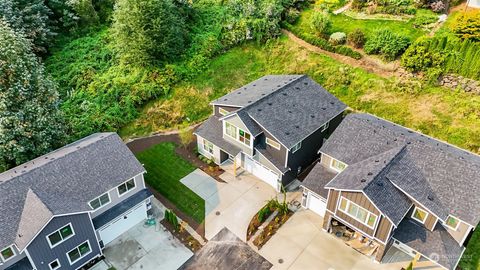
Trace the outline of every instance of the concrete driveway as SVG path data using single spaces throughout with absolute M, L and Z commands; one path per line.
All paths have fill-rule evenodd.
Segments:
M 201 170 L 199 168 L 180 181 L 205 200 L 205 238 L 209 240 L 213 238 L 220 230 L 226 227 L 241 239 L 246 242 L 246 234 L 248 225 L 251 219 L 268 200 L 276 196 L 276 192 L 272 187 L 250 174 L 245 172 L 235 177 L 230 172 L 226 172 L 219 177 L 227 183 L 222 183 L 217 181 Z
M 337 270 L 399 270 L 404 264 L 379 264 L 373 261 L 349 247 L 331 235 L 323 231 L 321 227 L 323 222 L 323 218 L 309 210 L 299 210 L 290 218 L 268 242 L 258 252 L 269 261 L 274 264 L 273 269 L 314 269 Z
M 118 270 L 141 270 L 172 269 L 177 269 L 194 254 L 188 249 L 168 231 L 164 231 L 163 226 L 159 225 L 148 227 L 144 227 L 143 221 L 107 245 L 104 250 L 104 254 L 107 260 Z

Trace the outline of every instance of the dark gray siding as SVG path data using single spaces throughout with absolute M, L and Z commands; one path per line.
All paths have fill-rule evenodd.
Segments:
M 53 218 L 48 224 L 37 236 L 27 248 L 28 251 L 34 263 L 38 270 L 49 270 L 48 264 L 56 259 L 60 260 L 61 269 L 76 269 L 96 257 L 101 254 L 92 224 L 88 213 L 78 214 Z M 59 229 L 70 222 L 71 222 L 75 235 L 59 245 L 51 249 L 46 236 Z M 72 265 L 71 266 L 66 253 L 70 251 L 87 240 L 89 240 L 92 252 L 88 255 Z
M 344 115 L 340 114 L 330 121 L 329 128 L 322 132 L 320 128 L 303 140 L 302 144 L 300 149 L 294 153 L 289 150 L 288 157 L 288 167 L 290 167 L 293 172 L 297 172 L 300 166 L 301 172 L 321 156 L 317 153 L 320 148 L 323 144 L 324 140 L 333 132 L 340 123 Z

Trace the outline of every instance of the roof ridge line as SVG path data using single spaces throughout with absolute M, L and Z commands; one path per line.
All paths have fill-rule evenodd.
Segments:
M 243 107 L 236 111 L 233 112 L 237 114 L 247 108 L 257 103 L 262 100 L 275 94 L 278 93 L 279 90 L 283 89 L 287 86 L 297 81 L 302 78 L 307 77 L 306 73 L 299 76 L 299 77 L 292 80 L 275 90 L 265 95 L 253 102 Z M 251 117 L 248 113 L 247 111 L 247 115 L 250 117 Z
M 381 173 L 385 171 L 387 167 L 391 166 L 392 161 L 394 160 L 402 153 L 407 150 L 406 149 L 407 145 L 405 144 L 404 146 L 392 148 L 386 151 L 381 153 L 382 154 L 386 152 L 390 151 L 397 148 L 400 148 L 400 150 L 390 159 L 388 163 L 385 164 L 382 168 L 373 178 L 362 190 L 363 190 L 370 186 L 377 178 Z M 371 157 L 374 157 L 380 155 L 380 154 L 376 155 Z M 391 180 L 387 178 L 388 182 L 389 181 Z M 371 158 L 370 156 L 369 158 Z
M 38 157 L 16 166 L 4 172 L 0 173 L 0 185 L 1 185 L 14 179 L 19 176 L 32 172 L 54 161 L 60 160 L 77 151 L 73 151 L 66 153 L 66 154 L 54 159 L 48 159 L 45 163 L 35 167 L 27 171 L 22 172 L 21 168 L 23 164 L 30 163 L 34 164 L 34 161 L 41 160 L 51 154 L 59 151 L 66 148 L 71 147 L 80 142 L 80 143 L 86 141 L 87 138 L 92 137 L 96 134 L 107 134 L 103 139 L 117 133 L 109 132 L 94 133 L 88 136 L 81 139 L 68 144 Z M 15 172 L 15 176 L 8 178 L 1 182 L 1 176 L 13 172 L 11 171 L 16 171 L 17 168 L 19 168 L 20 173 Z M 101 140 L 97 140 L 88 145 L 89 146 L 94 145 Z

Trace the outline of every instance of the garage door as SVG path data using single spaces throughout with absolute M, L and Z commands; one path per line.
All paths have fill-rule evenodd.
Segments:
M 276 190 L 278 189 L 278 181 L 279 177 L 276 173 L 265 167 L 259 163 L 250 158 L 251 157 L 246 156 L 245 161 L 245 170 L 246 170 L 262 180 L 270 185 Z
M 320 216 L 324 216 L 326 209 L 326 200 L 311 193 L 309 193 L 308 202 L 308 206 L 306 207 L 310 209 L 314 212 L 320 215 Z
M 135 225 L 141 222 L 147 218 L 147 212 L 146 205 L 147 204 L 143 203 L 130 210 L 123 215 L 119 217 L 114 220 L 109 224 L 99 230 L 100 239 L 102 240 L 104 245 L 108 244 L 110 242 Z

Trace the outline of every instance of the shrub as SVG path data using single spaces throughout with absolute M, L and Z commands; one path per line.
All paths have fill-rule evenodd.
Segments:
M 362 56 L 359 52 L 355 51 L 350 48 L 346 46 L 336 46 L 335 49 L 335 53 L 336 53 L 348 56 L 358 60 L 362 58 Z
M 355 47 L 356 48 L 362 48 L 365 42 L 365 36 L 362 30 L 358 28 L 355 29 L 355 30 L 348 34 L 348 43 Z
M 468 39 L 474 41 L 480 41 L 480 10 L 471 10 L 466 12 L 459 16 L 459 18 L 453 23 L 451 27 L 453 32 L 459 37 L 463 39 Z
M 367 54 L 381 54 L 386 60 L 391 61 L 404 52 L 410 43 L 409 38 L 403 35 L 396 34 L 387 29 L 377 31 L 372 38 L 368 39 L 365 44 L 364 49 Z
M 437 13 L 445 12 L 446 6 L 444 2 L 445 1 L 440 0 L 438 1 L 433 2 L 430 6 L 432 10 L 433 11 Z
M 289 24 L 293 24 L 299 19 L 300 15 L 300 11 L 294 8 L 289 8 L 285 13 L 285 21 L 289 23 Z
M 180 144 L 181 142 L 182 147 L 187 148 L 188 145 L 193 141 L 195 137 L 193 134 L 193 130 L 191 129 L 185 128 L 179 132 Z
M 438 17 L 436 15 L 428 14 L 424 14 L 416 16 L 413 22 L 413 26 L 416 28 L 419 28 L 425 25 L 428 25 L 434 23 L 438 21 Z
M 429 50 L 428 46 L 429 44 L 428 39 L 421 39 L 414 44 L 408 48 L 402 56 L 401 61 L 402 66 L 406 68 L 407 70 L 412 72 L 425 71 L 431 68 L 437 68 L 444 64 L 445 59 L 442 53 L 438 51 Z
M 330 16 L 327 12 L 323 11 L 316 11 L 313 15 L 311 19 L 311 26 L 314 31 L 320 36 L 328 34 L 331 30 L 332 26 L 332 22 L 331 21 Z
M 167 209 L 165 210 L 165 214 L 164 216 L 165 220 L 171 224 L 175 230 L 178 230 L 179 228 L 179 224 L 178 219 L 176 215 L 172 210 Z
M 331 33 L 329 40 L 329 42 L 333 45 L 340 45 L 345 43 L 346 39 L 346 34 L 342 32 L 336 32 L 332 34 Z
M 258 217 L 257 218 L 260 223 L 264 222 L 270 215 L 271 213 L 270 207 L 267 205 L 261 209 L 258 213 Z

